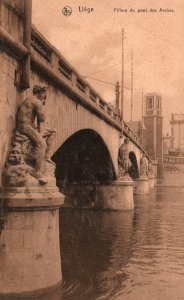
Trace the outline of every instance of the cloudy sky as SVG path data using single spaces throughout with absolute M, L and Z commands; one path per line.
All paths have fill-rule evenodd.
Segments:
M 169 122 L 171 112 L 184 113 L 184 30 L 184 0 L 113 0 L 33 0 L 33 23 L 38 29 L 65 57 L 82 75 L 109 82 L 114 84 L 117 80 L 121 81 L 121 32 L 123 27 L 125 32 L 124 47 L 124 52 L 125 86 L 130 89 L 131 83 L 130 71 L 131 69 L 131 50 L 133 50 L 134 56 L 134 98 L 133 119 L 137 120 L 141 118 L 141 98 L 142 92 L 157 92 L 162 95 L 163 112 L 164 120 L 164 132 L 168 131 L 170 127 Z M 101 83 L 91 79 L 87 79 L 90 83 L 103 97 L 107 101 L 113 103 L 115 98 L 114 90 L 114 86 L 109 84 Z M 130 121 L 130 92 L 127 88 L 125 91 L 124 117 L 126 121 Z M 62 8 L 69 5 L 72 9 L 72 15 L 66 18 L 62 13 Z M 84 6 L 95 10 L 91 13 L 79 12 L 79 5 L 81 11 Z M 128 11 L 126 12 L 113 12 L 117 7 Z M 160 9 L 171 9 L 175 12 L 159 12 Z M 147 12 L 137 12 L 141 9 L 147 9 Z M 157 12 L 150 12 L 151 8 L 157 10 Z M 129 12 L 131 8 L 136 12 Z

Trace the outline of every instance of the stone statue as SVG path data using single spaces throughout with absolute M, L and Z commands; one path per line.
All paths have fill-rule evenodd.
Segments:
M 44 175 L 45 169 L 45 161 L 54 164 L 51 159 L 52 148 L 56 132 L 53 130 L 42 128 L 45 121 L 45 116 L 43 108 L 45 104 L 46 98 L 46 87 L 39 85 L 35 85 L 33 88 L 33 96 L 25 99 L 18 109 L 17 118 L 17 122 L 15 130 L 13 136 L 9 156 L 7 162 L 5 171 L 5 175 L 9 177 L 9 184 L 11 185 L 20 186 L 25 185 L 25 178 L 27 173 L 36 178 L 39 182 L 43 184 L 48 182 L 48 178 Z
M 124 177 L 129 176 L 128 174 L 129 166 L 130 168 L 129 151 L 129 139 L 127 138 L 125 138 L 124 143 L 120 146 L 118 156 L 119 175 L 119 177 Z
M 154 176 L 154 173 L 153 166 L 149 161 L 148 164 L 148 172 L 149 176 Z
M 142 177 L 147 178 L 148 176 L 148 165 L 147 160 L 145 154 L 143 154 L 140 160 L 140 177 Z

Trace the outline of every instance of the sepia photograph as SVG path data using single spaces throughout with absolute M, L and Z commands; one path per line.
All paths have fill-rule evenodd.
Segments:
M 184 110 L 184 2 L 180 0 L 43 0 L 0 0 L 0 214 L 0 300 L 184 300 Z

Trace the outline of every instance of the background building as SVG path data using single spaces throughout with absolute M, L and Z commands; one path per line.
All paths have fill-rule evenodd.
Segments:
M 184 161 L 178 158 L 184 158 L 184 114 L 180 113 L 181 114 L 177 114 L 173 113 L 172 115 L 171 113 L 171 122 L 170 120 L 171 128 L 171 135 L 167 134 L 165 135 L 167 136 L 163 136 L 163 154 L 164 162 L 170 161 L 174 161 L 173 162 L 177 159 L 177 161 L 181 161 L 183 162 Z M 173 159 L 176 158 L 175 160 Z
M 184 180 L 184 114 L 180 113 L 182 114 L 172 114 L 171 117 L 171 135 L 167 134 L 163 138 L 163 173 L 162 184 L 170 186 L 183 186 Z
M 172 136 L 168 133 L 165 135 L 163 135 L 163 156 L 165 156 L 169 154 L 169 150 L 171 149 L 173 141 L 172 140 Z
M 181 114 L 173 114 L 175 113 L 171 114 L 171 120 L 170 125 L 171 123 L 171 132 L 172 142 L 171 147 L 173 151 L 178 152 L 179 157 L 184 151 L 184 114 L 180 113 Z

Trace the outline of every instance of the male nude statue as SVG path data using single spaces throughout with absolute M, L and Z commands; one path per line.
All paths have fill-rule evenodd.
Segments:
M 130 165 L 129 158 L 129 139 L 127 138 L 125 138 L 124 143 L 121 145 L 119 149 L 118 160 L 120 167 L 124 170 L 125 174 L 127 174 L 130 166 L 129 163 Z
M 140 160 L 140 177 L 148 177 L 148 165 L 147 161 L 146 156 L 147 155 L 143 154 Z
M 52 149 L 53 141 L 55 137 L 55 130 L 42 129 L 42 125 L 45 120 L 45 116 L 43 108 L 43 105 L 45 105 L 46 95 L 46 87 L 40 85 L 35 85 L 33 88 L 33 97 L 25 99 L 20 106 L 18 111 L 17 122 L 17 127 L 20 133 L 25 134 L 36 147 L 36 163 L 35 172 L 34 176 L 42 183 L 47 183 L 47 178 L 43 175 L 44 169 L 44 160 L 49 161 L 47 162 L 53 163 L 50 158 Z M 37 126 L 35 125 L 35 121 L 37 121 Z M 46 138 L 46 141 L 43 139 Z

